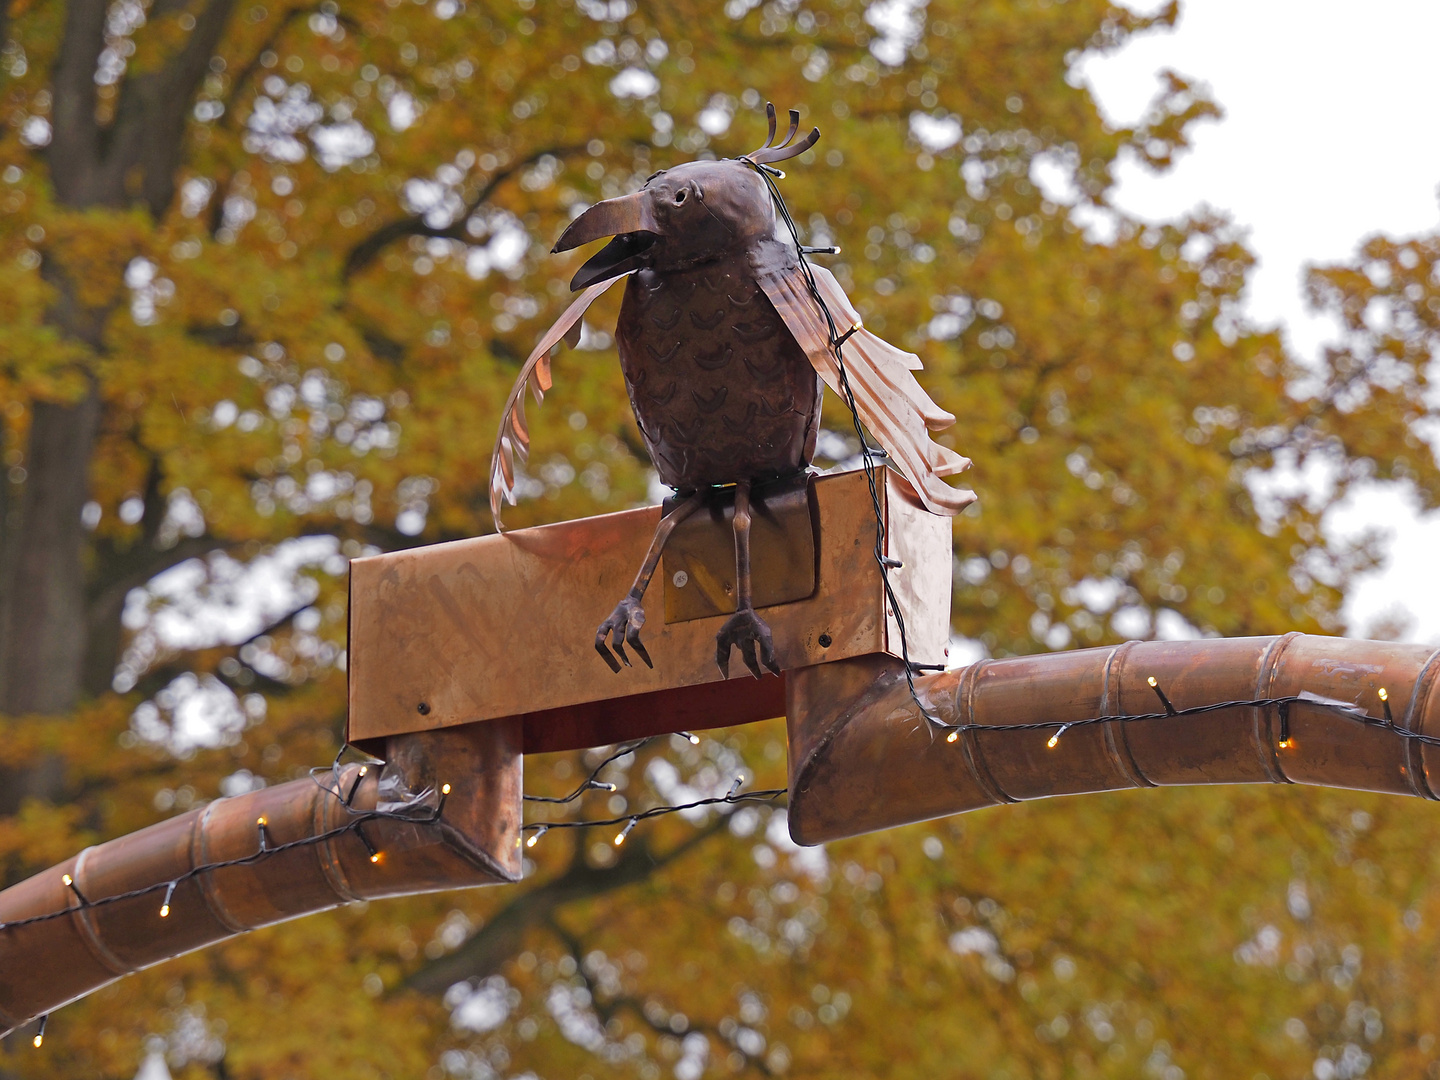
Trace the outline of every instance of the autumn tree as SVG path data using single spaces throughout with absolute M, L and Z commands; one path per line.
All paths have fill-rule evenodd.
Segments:
M 273 5 L 222 0 L 9 0 L 4 8 L 0 177 L 0 453 L 0 855 L 8 884 L 77 849 L 203 799 L 292 776 L 333 756 L 343 727 L 345 558 L 488 530 L 485 480 L 493 422 L 521 358 L 566 300 L 571 264 L 546 253 L 571 214 L 677 160 L 745 152 L 762 141 L 764 101 L 796 106 L 825 133 L 782 184 L 809 241 L 844 248 L 830 263 L 875 330 L 923 355 L 927 389 L 961 420 L 948 439 L 974 460 L 979 506 L 956 522 L 955 628 L 999 655 L 1164 633 L 1335 630 L 1347 578 L 1371 553 L 1330 547 L 1317 529 L 1323 509 L 1361 479 L 1403 479 L 1434 505 L 1436 466 L 1414 425 L 1429 416 L 1424 365 L 1435 331 L 1435 243 L 1377 241 L 1357 265 L 1316 274 L 1313 297 L 1345 316 L 1349 338 L 1312 369 L 1239 309 L 1252 255 L 1220 216 L 1145 227 L 1109 205 L 1113 167 L 1124 154 L 1163 170 L 1216 107 L 1180 75 L 1167 75 L 1140 126 L 1114 131 L 1071 77 L 1079 57 L 1174 23 L 1175 6 L 1147 19 L 1093 0 L 666 4 L 621 0 L 369 0 Z M 648 825 L 620 854 L 604 837 L 547 837 L 524 887 L 348 910 L 267 931 L 127 981 L 57 1015 L 43 1056 L 7 1041 L 0 1069 L 21 1076 L 130 1076 L 149 1047 L 188 1075 L 617 1075 L 952 1073 L 980 1076 L 1319 1074 L 1358 1077 L 1372 1061 L 1411 1076 L 1436 1057 L 1427 962 L 1436 949 L 1432 834 L 1420 808 L 1350 795 L 1190 791 L 1013 808 L 801 853 L 787 846 L 780 812 Z M 649 498 L 648 471 L 610 349 L 615 300 L 597 308 L 538 417 L 517 525 L 618 509 Z M 741 767 L 765 782 L 783 776 L 783 732 L 772 725 L 646 749 L 608 774 L 622 789 L 575 808 L 596 817 L 705 788 Z M 1321 465 L 1334 482 L 1319 501 L 1259 481 L 1270 469 Z M 570 754 L 533 761 L 531 786 L 558 792 L 596 759 Z M 822 465 L 858 451 L 832 399 Z M 1376 302 L 1396 312 L 1383 335 L 1363 315 Z

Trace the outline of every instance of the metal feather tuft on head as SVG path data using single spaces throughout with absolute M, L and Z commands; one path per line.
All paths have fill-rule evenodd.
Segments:
M 800 112 L 794 109 L 789 110 L 790 127 L 783 141 L 776 145 L 777 117 L 773 103 L 767 103 L 767 112 L 769 127 L 769 135 L 765 144 L 742 157 L 761 165 L 767 165 L 799 156 L 817 143 L 821 135 L 818 127 L 812 128 L 811 132 L 798 143 L 792 143 L 800 125 Z

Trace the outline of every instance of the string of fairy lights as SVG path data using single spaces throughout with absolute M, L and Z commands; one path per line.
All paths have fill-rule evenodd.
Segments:
M 544 835 L 552 830 L 602 827 L 620 824 L 624 827 L 613 837 L 613 845 L 621 847 L 639 822 L 660 816 L 712 806 L 725 805 L 729 806 L 749 802 L 772 802 L 788 793 L 788 789 L 780 788 L 743 792 L 744 776 L 735 777 L 728 792 L 722 796 L 707 797 L 680 804 L 667 804 L 611 818 L 574 821 L 559 820 L 524 824 L 521 829 L 525 847 L 533 849 Z M 618 788 L 614 783 L 599 780 L 599 774 L 612 763 L 642 749 L 661 736 L 651 736 L 621 746 L 605 758 L 567 795 L 554 797 L 525 794 L 524 801 L 552 804 L 570 804 L 591 790 L 614 792 Z M 688 730 L 674 733 L 697 746 L 701 739 Z
M 1177 720 L 1241 708 L 1276 709 L 1279 718 L 1278 749 L 1287 750 L 1295 745 L 1290 729 L 1290 709 L 1296 705 L 1320 706 L 1362 725 L 1427 745 L 1440 746 L 1440 738 L 1399 725 L 1394 718 L 1386 688 L 1377 692 L 1384 716 L 1372 716 L 1361 706 L 1305 692 L 1288 696 L 1231 700 L 1177 709 L 1153 675 L 1146 680 L 1164 710 L 1150 713 L 1102 715 L 1067 721 L 1040 721 L 1003 724 L 945 723 L 920 698 L 914 675 L 941 667 L 911 662 L 903 613 L 888 576 L 900 564 L 885 554 L 887 532 L 876 471 L 886 455 L 869 443 L 860 420 L 843 353 L 844 342 L 859 329 L 858 324 L 842 334 L 817 285 L 806 256 L 813 253 L 837 253 L 839 248 L 808 248 L 801 244 L 799 231 L 774 180 L 785 174 L 772 166 L 741 158 L 764 178 L 798 250 L 801 273 L 827 324 L 828 342 L 837 363 L 841 393 L 855 426 L 876 519 L 874 554 L 898 632 L 901 658 L 909 692 L 921 716 L 952 745 L 968 734 L 1050 731 L 1046 746 L 1054 751 L 1068 732 L 1101 724 Z M 157 917 L 170 918 L 177 886 L 201 875 L 235 867 L 248 866 L 298 848 L 323 844 L 353 831 L 374 864 L 384 856 L 365 829 L 367 822 L 400 821 L 413 825 L 439 826 L 451 785 L 428 788 L 408 798 L 395 809 L 359 810 L 352 805 L 360 786 L 372 768 L 384 769 L 385 762 L 367 758 L 343 795 L 340 762 L 345 746 L 330 767 L 311 770 L 312 780 L 342 805 L 352 819 L 335 828 L 280 844 L 273 843 L 265 816 L 256 818 L 257 847 L 253 854 L 195 866 L 170 880 L 91 900 L 68 872 L 61 879 L 84 910 L 164 892 Z M 522 825 L 515 843 L 533 849 L 549 831 L 622 826 L 611 841 L 621 847 L 639 823 L 658 817 L 712 807 L 732 807 L 747 803 L 774 804 L 789 793 L 786 787 L 744 791 L 744 776 L 736 776 L 726 794 L 657 806 L 604 819 L 533 821 Z M 599 778 L 611 764 L 646 747 L 660 735 L 621 745 L 599 762 L 573 790 L 562 796 L 523 795 L 527 803 L 570 805 L 591 791 L 616 792 L 617 784 Z M 0 924 L 0 933 L 73 915 L 76 908 L 67 908 Z M 41 1015 L 32 1045 L 42 1046 L 48 1018 Z M 689 731 L 675 733 L 697 746 L 701 739 Z M 332 784 L 321 783 L 320 773 L 330 772 Z
M 353 831 L 365 849 L 371 863 L 381 863 L 384 854 L 363 828 L 371 821 L 398 821 L 413 825 L 439 826 L 451 787 L 449 783 L 417 792 L 396 809 L 359 810 L 352 803 L 364 779 L 376 766 L 383 770 L 385 762 L 371 757 L 361 764 L 346 793 L 341 793 L 340 761 L 348 747 L 343 747 L 331 766 L 310 769 L 311 778 L 353 817 L 345 824 L 277 845 L 272 840 L 266 815 L 256 818 L 257 848 L 248 855 L 196 865 L 170 879 L 95 899 L 86 895 L 70 872 L 61 874 L 61 882 L 74 896 L 80 910 L 90 910 L 163 892 L 157 918 L 168 919 L 171 915 L 177 886 L 200 876 L 235 867 L 249 866 L 293 850 L 323 844 Z M 524 826 L 521 832 L 531 832 L 527 845 L 533 849 L 540 836 L 551 829 L 598 827 L 625 823 L 613 842 L 620 847 L 640 821 L 714 805 L 735 805 L 748 802 L 770 802 L 786 794 L 786 788 L 741 792 L 745 778 L 737 775 L 727 795 L 656 807 L 614 819 L 554 822 Z M 571 803 L 589 790 L 616 791 L 616 784 L 597 780 L 599 773 L 611 763 L 639 749 L 657 737 L 651 737 L 626 746 L 605 758 L 573 793 L 565 797 L 523 796 L 527 802 Z M 0 933 L 73 916 L 77 907 L 66 908 L 0 923 Z M 43 1044 L 49 1013 L 41 1015 L 31 1044 L 38 1049 Z M 329 772 L 334 780 L 332 786 L 320 782 L 319 774 Z M 692 744 L 699 744 L 698 735 L 683 733 Z
M 375 864 L 384 856 L 363 828 L 368 822 L 389 820 L 428 826 L 439 825 L 452 786 L 447 783 L 415 793 L 397 808 L 362 810 L 352 806 L 356 793 L 370 770 L 385 763 L 372 757 L 359 767 L 347 791 L 342 794 L 339 754 L 333 765 L 310 771 L 317 784 L 352 816 L 350 821 L 328 830 L 276 845 L 270 836 L 266 816 L 256 818 L 257 848 L 250 855 L 197 865 L 173 878 L 97 899 L 86 896 L 70 873 L 62 874 L 62 883 L 73 893 L 80 909 L 91 909 L 163 892 L 158 918 L 170 918 L 177 886 L 203 874 L 257 863 L 295 849 L 325 843 L 353 831 Z M 1386 688 L 1377 690 L 1383 716 L 1370 715 L 1362 706 L 1305 692 L 1293 695 L 1215 702 L 1178 709 L 1153 675 L 1145 680 L 1163 708 L 1151 713 L 1101 715 L 1066 721 L 1040 721 L 1000 724 L 965 723 L 951 724 L 926 716 L 947 731 L 946 742 L 954 743 L 966 734 L 1050 731 L 1047 747 L 1055 750 L 1066 732 L 1101 724 L 1178 720 L 1242 708 L 1275 709 L 1279 716 L 1278 749 L 1293 748 L 1289 711 L 1296 706 L 1321 707 L 1351 721 L 1429 746 L 1440 746 L 1440 738 L 1396 723 Z M 653 807 L 609 818 L 524 823 L 515 842 L 531 849 L 551 830 L 623 826 L 612 840 L 616 848 L 622 845 L 642 820 L 710 807 L 731 807 L 746 803 L 773 804 L 789 793 L 786 788 L 743 791 L 744 776 L 736 776 L 726 794 Z M 618 747 L 593 768 L 574 790 L 563 796 L 523 795 L 525 802 L 571 804 L 591 790 L 615 792 L 616 784 L 598 779 L 601 772 L 614 762 L 642 749 L 661 736 L 652 736 Z M 73 916 L 77 908 L 71 907 L 0 924 L 0 932 L 11 932 L 30 925 Z M 49 1016 L 42 1015 L 32 1041 L 36 1048 L 42 1045 Z M 701 739 L 689 731 L 675 733 L 695 745 Z M 317 773 L 331 772 L 333 784 L 320 783 Z
M 785 177 L 784 171 L 742 156 L 738 160 L 754 169 L 764 180 L 795 245 L 800 270 L 810 296 L 817 305 L 826 323 L 828 344 L 836 361 L 841 392 L 861 448 L 862 466 L 866 477 L 876 525 L 873 555 L 880 572 L 883 590 L 898 633 L 903 669 L 910 695 L 921 715 L 932 725 L 941 723 L 920 699 L 914 684 L 915 673 L 926 670 L 942 670 L 941 666 L 917 664 L 910 659 L 904 614 L 892 586 L 889 572 L 903 564 L 886 554 L 888 528 L 879 493 L 880 482 L 877 471 L 886 454 L 871 445 L 861 422 L 843 351 L 844 343 L 862 327 L 858 322 L 842 333 L 815 280 L 807 254 L 839 254 L 839 247 L 819 248 L 805 245 L 776 181 Z M 798 122 L 798 113 L 792 112 L 792 122 Z

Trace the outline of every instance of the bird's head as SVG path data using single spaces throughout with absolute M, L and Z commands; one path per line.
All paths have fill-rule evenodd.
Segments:
M 798 112 L 791 111 L 791 129 L 784 143 L 771 147 L 775 134 L 775 113 L 769 106 L 770 139 L 765 146 L 741 159 L 690 162 L 655 173 L 639 191 L 595 204 L 574 219 L 555 244 L 553 252 L 563 252 L 605 237 L 614 238 L 580 268 L 570 283 L 574 291 L 637 269 L 674 270 L 704 262 L 744 249 L 775 232 L 775 207 L 766 181 L 759 171 L 773 162 L 797 155 L 818 141 L 818 128 L 800 142 L 790 145 L 799 122 Z

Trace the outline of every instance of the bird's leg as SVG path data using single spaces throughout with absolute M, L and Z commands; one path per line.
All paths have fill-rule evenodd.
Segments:
M 778 675 L 770 628 L 754 611 L 752 598 L 750 552 L 750 481 L 740 481 L 736 486 L 733 524 L 736 555 L 737 610 L 726 622 L 717 636 L 716 662 L 723 676 L 728 677 L 729 654 L 732 646 L 738 646 L 747 667 L 756 678 L 762 676 L 755 649 L 757 641 L 760 647 L 759 662 Z
M 638 634 L 646 621 L 641 600 L 656 569 L 665 544 L 675 528 L 704 502 L 704 494 L 698 490 L 663 516 L 656 530 L 646 557 L 627 596 L 618 603 L 612 613 L 598 628 L 595 641 L 596 650 L 615 673 L 621 671 L 621 661 L 626 666 L 631 666 L 623 645 L 628 643 L 649 668 L 654 666 Z M 613 635 L 614 650 L 619 660 L 607 649 L 606 638 Z

